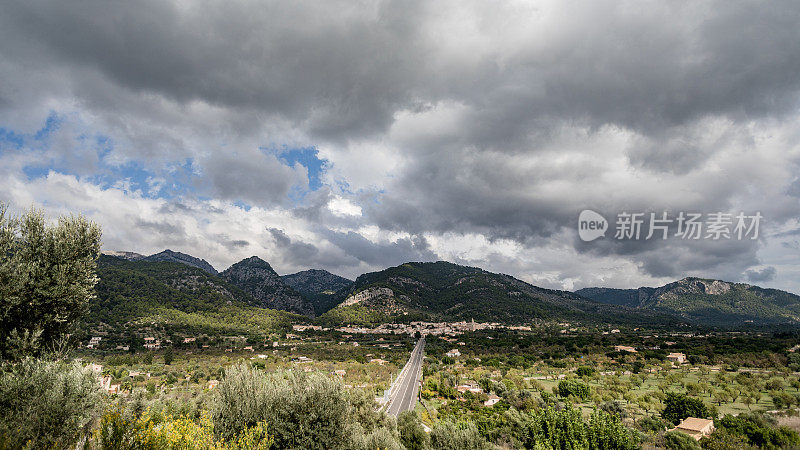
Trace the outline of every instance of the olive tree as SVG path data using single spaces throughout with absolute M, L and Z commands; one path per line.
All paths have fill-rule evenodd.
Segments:
M 83 314 L 94 295 L 94 287 L 97 282 L 96 263 L 99 255 L 101 232 L 99 226 L 80 216 L 61 217 L 55 224 L 50 224 L 40 211 L 32 210 L 18 217 L 9 215 L 7 207 L 0 205 L 0 357 L 4 359 L 18 359 L 26 355 L 36 355 L 69 332 L 79 317 Z

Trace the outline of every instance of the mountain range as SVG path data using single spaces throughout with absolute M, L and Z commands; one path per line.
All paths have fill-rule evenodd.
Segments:
M 765 325 L 774 324 L 800 324 L 800 296 L 780 290 L 763 288 L 743 283 L 734 283 L 717 280 L 689 277 L 660 287 L 641 287 L 636 289 L 586 288 L 576 291 L 577 294 L 606 304 L 630 307 L 640 310 L 658 311 L 678 317 L 692 323 L 725 326 L 749 323 Z
M 469 320 L 511 323 L 525 323 L 549 321 L 572 321 L 588 323 L 677 326 L 686 324 L 731 327 L 754 325 L 800 325 L 800 297 L 791 293 L 744 284 L 697 278 L 687 278 L 659 287 L 644 287 L 636 289 L 586 288 L 573 292 L 541 288 L 507 275 L 441 261 L 429 263 L 412 262 L 359 276 L 354 282 L 318 268 L 281 276 L 265 261 L 255 256 L 239 261 L 220 273 L 204 260 L 181 253 L 166 250 L 155 255 L 145 256 L 130 252 L 109 252 L 101 257 L 98 269 L 101 280 L 98 290 L 98 300 L 110 304 L 109 299 L 126 297 L 139 298 L 143 295 L 113 281 L 120 270 L 150 280 L 140 285 L 150 292 L 157 291 L 152 284 L 161 283 L 160 289 L 178 290 L 173 306 L 180 311 L 192 310 L 190 296 L 200 296 L 198 311 L 227 298 L 227 306 L 250 308 L 301 315 L 324 324 L 373 324 L 389 321 L 429 320 L 434 321 Z

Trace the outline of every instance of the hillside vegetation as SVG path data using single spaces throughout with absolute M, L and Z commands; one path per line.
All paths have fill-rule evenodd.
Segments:
M 603 303 L 633 307 L 642 310 L 656 311 L 674 315 L 692 323 L 725 326 L 737 326 L 750 323 L 759 325 L 782 324 L 800 324 L 800 296 L 783 291 L 772 289 L 766 289 L 742 283 L 732 283 L 724 281 L 689 277 L 657 288 L 645 287 L 634 289 L 585 288 L 575 292 Z
M 587 299 L 573 293 L 540 288 L 506 275 L 488 272 L 478 268 L 462 266 L 446 262 L 422 263 L 414 262 L 359 276 L 348 290 L 340 292 L 341 304 L 324 315 L 323 319 L 359 319 L 376 317 L 380 314 L 401 319 L 456 320 L 469 320 L 511 323 L 520 323 L 541 320 L 572 320 L 592 322 L 605 321 L 612 323 L 662 323 L 670 318 L 659 314 L 622 307 L 614 307 Z
M 258 331 L 267 332 L 288 327 L 290 321 L 298 318 L 290 313 L 258 307 L 255 299 L 244 291 L 216 276 L 210 274 L 201 269 L 184 264 L 173 262 L 130 261 L 111 256 L 101 255 L 98 261 L 98 273 L 97 298 L 92 301 L 85 321 L 89 327 L 94 329 L 131 327 L 136 328 L 156 326 L 188 333 L 228 334 L 247 333 Z

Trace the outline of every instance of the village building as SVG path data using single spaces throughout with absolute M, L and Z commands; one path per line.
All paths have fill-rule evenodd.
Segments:
M 620 352 L 638 353 L 634 347 L 618 345 L 614 347 L 615 351 Z
M 488 397 L 488 400 L 486 400 L 483 405 L 488 407 L 494 405 L 502 399 L 498 396 L 494 394 L 490 394 Z
M 461 355 L 460 351 L 457 349 L 452 349 L 446 353 L 446 356 L 449 357 L 453 358 L 457 357 Z
M 677 364 L 682 364 L 686 362 L 686 355 L 682 353 L 671 353 L 667 356 L 667 360 Z
M 679 431 L 687 434 L 698 440 L 713 433 L 715 429 L 713 420 L 699 418 L 689 417 L 681 421 L 682 422 L 677 426 L 669 431 Z

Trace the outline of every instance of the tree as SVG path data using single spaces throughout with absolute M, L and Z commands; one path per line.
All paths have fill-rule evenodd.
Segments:
M 429 442 L 429 436 L 425 431 L 419 418 L 414 411 L 403 411 L 398 417 L 397 424 L 401 439 L 402 444 L 409 450 L 422 450 L 426 448 Z
M 174 355 L 173 351 L 171 347 L 167 347 L 164 352 L 163 359 L 164 357 L 164 364 L 166 365 L 170 365 L 174 359 Z
M 590 388 L 587 384 L 577 380 L 562 380 L 558 386 L 558 395 L 562 397 L 568 397 L 573 395 L 581 399 L 587 399 L 590 395 Z
M 706 406 L 701 400 L 689 397 L 684 394 L 666 393 L 664 401 L 665 407 L 662 413 L 662 417 L 666 420 L 674 424 L 678 424 L 682 420 L 688 417 L 706 418 L 714 415 L 711 409 Z
M 80 216 L 61 217 L 55 225 L 49 225 L 40 211 L 32 210 L 19 217 L 10 217 L 5 205 L 0 205 L 0 357 L 7 359 L 18 359 L 27 354 L 35 355 L 53 345 L 72 329 L 75 322 L 85 311 L 89 302 L 94 296 L 94 287 L 97 282 L 96 262 L 99 255 L 101 232 L 99 227 Z

